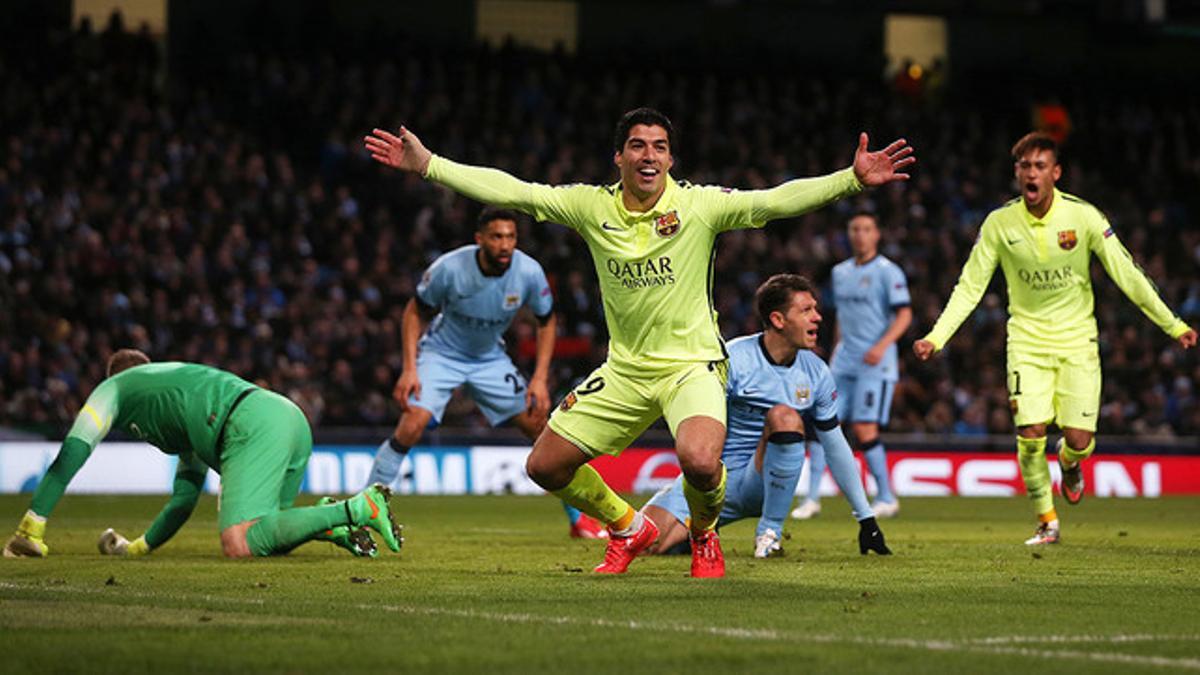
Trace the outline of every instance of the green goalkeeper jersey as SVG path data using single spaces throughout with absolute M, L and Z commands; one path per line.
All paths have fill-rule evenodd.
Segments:
M 1188 326 L 1164 304 L 1150 280 L 1121 243 L 1105 217 L 1091 204 L 1055 189 L 1050 210 L 1040 220 L 1028 211 L 1022 198 L 1015 198 L 988 215 L 945 309 L 926 338 L 940 350 L 979 302 L 998 263 L 1004 272 L 1009 299 L 1008 339 L 1010 346 L 1027 351 L 1062 354 L 1075 351 L 1097 338 L 1090 270 L 1091 254 L 1095 254 L 1118 287 L 1159 327 L 1174 339 L 1188 330 Z
M 667 178 L 665 192 L 648 212 L 631 212 L 623 205 L 621 184 L 607 186 L 573 185 L 554 187 L 521 181 L 499 170 L 467 166 L 434 155 L 425 177 L 484 203 L 521 210 L 541 220 L 563 224 L 577 231 L 588 245 L 600 284 L 607 326 L 610 334 L 609 359 L 614 368 L 631 374 L 677 366 L 680 362 L 715 361 L 727 358 L 711 297 L 715 237 L 723 231 L 761 226 L 771 219 L 795 216 L 863 189 L 850 168 L 824 177 L 791 181 L 770 190 L 741 191 L 718 187 L 692 185 Z
M 243 393 L 257 387 L 236 375 L 204 365 L 178 362 L 162 362 L 135 366 L 106 379 L 95 388 L 77 417 L 67 437 L 86 442 L 89 452 L 115 427 L 170 454 L 183 455 L 190 453 L 215 470 L 220 469 L 218 436 L 232 405 Z

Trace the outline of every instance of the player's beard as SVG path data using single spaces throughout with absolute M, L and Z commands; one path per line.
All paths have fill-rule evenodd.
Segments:
M 507 262 L 501 262 L 498 257 L 494 257 L 487 251 L 483 249 L 482 254 L 486 266 L 489 272 L 496 275 L 502 275 L 511 266 L 512 256 L 510 255 Z

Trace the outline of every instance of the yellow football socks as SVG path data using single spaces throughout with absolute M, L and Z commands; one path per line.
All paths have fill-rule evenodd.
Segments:
M 1040 515 L 1050 513 L 1054 510 L 1051 478 L 1048 465 L 1045 457 L 1046 437 L 1024 438 L 1017 436 L 1018 460 L 1022 477 L 1029 497 L 1036 513 Z
M 1074 465 L 1090 456 L 1095 449 L 1096 445 L 1094 436 L 1087 446 L 1081 450 L 1076 450 L 1070 447 L 1065 441 L 1060 443 L 1058 448 L 1059 452 L 1060 462 L 1066 465 Z
M 683 490 L 691 515 L 691 532 L 700 534 L 713 529 L 716 525 L 725 501 L 727 477 L 727 470 L 722 462 L 720 481 L 716 488 L 708 491 L 702 491 L 693 487 L 686 477 L 683 482 Z
M 568 485 L 552 493 L 568 504 L 618 531 L 625 529 L 631 524 L 636 513 L 632 507 L 612 490 L 593 467 L 585 464 L 578 469 L 574 477 Z

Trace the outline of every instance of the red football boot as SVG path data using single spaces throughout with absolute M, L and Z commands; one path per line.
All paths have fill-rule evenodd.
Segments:
M 580 514 L 580 516 L 570 529 L 570 535 L 572 538 L 593 539 L 605 539 L 609 537 L 608 530 L 593 518 L 585 514 Z
M 725 573 L 725 565 L 718 534 L 714 529 L 698 536 L 693 533 L 691 537 L 692 559 L 691 576 L 697 578 L 714 578 L 723 577 Z
M 650 518 L 643 516 L 643 523 L 640 529 L 632 535 L 623 537 L 610 533 L 605 555 L 603 562 L 594 569 L 594 573 L 605 574 L 624 574 L 633 560 L 657 540 L 659 533 L 658 528 Z

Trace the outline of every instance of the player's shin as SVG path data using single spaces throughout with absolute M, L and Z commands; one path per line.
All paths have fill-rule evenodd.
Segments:
M 313 539 L 319 534 L 336 526 L 351 524 L 351 518 L 345 502 L 336 502 L 331 504 L 282 510 L 264 516 L 246 531 L 246 540 L 252 554 L 256 556 L 264 556 L 288 552 L 299 545 Z
M 552 493 L 569 505 L 609 526 L 612 531 L 621 531 L 629 528 L 633 523 L 636 513 L 634 509 L 608 486 L 596 470 L 586 463 L 577 469 L 573 478 L 566 486 Z
M 727 480 L 727 473 L 725 465 L 721 461 L 720 470 L 720 478 L 717 486 L 711 490 L 705 491 L 695 488 L 685 476 L 683 483 L 684 496 L 688 504 L 691 518 L 691 531 L 697 535 L 714 529 L 724 506 Z
M 1036 515 L 1041 517 L 1054 512 L 1052 485 L 1049 467 L 1045 458 L 1046 436 L 1035 438 L 1017 437 L 1018 462 L 1026 490 Z
M 804 461 L 805 451 L 803 434 L 795 431 L 782 431 L 773 433 L 768 438 L 763 463 L 764 494 L 761 515 L 755 535 L 761 535 L 769 529 L 782 534 L 783 523 L 789 512 Z
M 1065 442 L 1061 444 L 1059 455 L 1060 460 L 1064 466 L 1074 466 L 1079 462 L 1089 457 L 1094 451 L 1096 447 L 1096 442 L 1094 436 L 1085 447 L 1081 449 L 1075 449 Z
M 390 487 L 399 476 L 404 459 L 410 448 L 400 444 L 392 435 L 380 445 L 376 453 L 367 485 L 378 483 Z
M 861 449 L 871 475 L 875 478 L 878 489 L 877 500 L 881 502 L 890 503 L 896 502 L 896 498 L 891 489 L 885 449 L 880 439 L 876 438 L 872 441 L 863 442 Z

